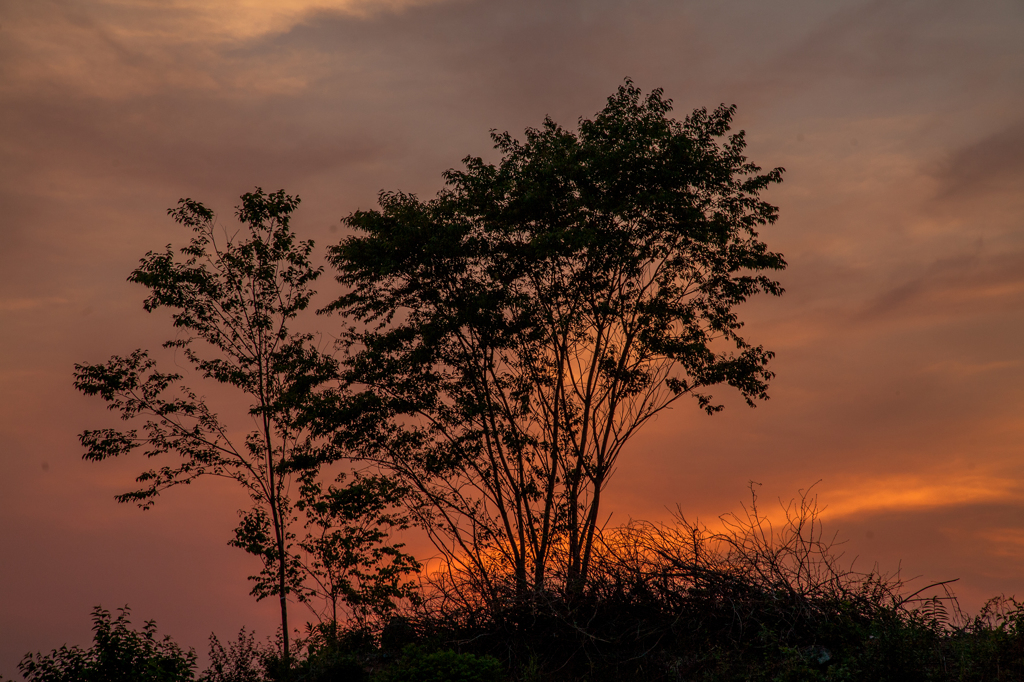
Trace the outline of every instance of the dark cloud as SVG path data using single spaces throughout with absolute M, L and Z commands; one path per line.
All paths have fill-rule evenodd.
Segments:
M 941 163 L 935 175 L 939 182 L 938 199 L 947 201 L 968 197 L 982 201 L 990 199 L 993 194 L 1004 192 L 1019 193 L 1024 181 L 1024 121 L 1018 121 L 1005 128 L 957 150 Z
M 921 318 L 946 319 L 953 315 L 961 320 L 987 314 L 1004 314 L 1010 310 L 1024 316 L 1024 251 L 992 253 L 992 249 L 985 249 L 983 241 L 979 240 L 972 251 L 940 259 L 929 265 L 923 273 L 899 284 L 875 297 L 855 320 L 859 324 L 883 320 L 887 322 L 918 322 Z

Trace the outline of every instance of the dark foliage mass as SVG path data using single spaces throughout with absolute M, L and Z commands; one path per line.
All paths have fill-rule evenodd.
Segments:
M 813 502 L 805 498 L 789 508 L 785 523 L 775 527 L 752 505 L 743 517 L 732 517 L 725 531 L 714 532 L 680 517 L 671 525 L 636 524 L 619 530 L 603 549 L 589 590 L 570 601 L 555 593 L 520 600 L 511 594 L 497 613 L 491 607 L 429 603 L 372 631 L 355 627 L 315 633 L 296 644 L 289 666 L 283 664 L 279 645 L 259 642 L 245 629 L 227 647 L 211 636 L 210 667 L 195 676 L 195 656 L 166 639 L 158 640 L 151 622 L 139 634 L 129 629 L 126 610 L 114 621 L 103 610 L 96 611 L 96 643 L 90 651 L 72 648 L 26 657 L 19 668 L 29 681 L 120 680 L 227 682 L 277 682 L 288 679 L 315 682 L 559 682 L 667 681 L 680 682 L 822 681 L 879 682 L 1013 682 L 1024 679 L 1024 605 L 1011 598 L 992 599 L 977 616 L 966 618 L 943 591 L 937 597 L 902 596 L 907 589 L 897 578 L 843 569 L 821 531 Z
M 668 681 L 831 680 L 899 681 L 1024 679 L 1024 606 L 1011 598 L 994 598 L 973 618 L 961 613 L 954 598 L 941 583 L 912 591 L 899 577 L 859 572 L 844 566 L 833 541 L 823 534 L 814 498 L 805 495 L 783 508 L 783 523 L 774 524 L 759 510 L 755 496 L 743 515 L 724 516 L 724 529 L 716 532 L 678 516 L 673 524 L 635 523 L 605 534 L 587 592 L 570 599 L 553 592 L 521 599 L 510 593 L 496 613 L 481 599 L 467 599 L 473 585 L 460 585 L 459 600 L 441 592 L 415 623 L 418 641 L 434 647 L 459 646 L 461 651 L 490 654 L 504 663 L 509 679 L 567 681 L 662 680 Z
M 193 680 L 193 670 L 196 664 L 196 654 L 192 650 L 184 651 L 168 637 L 157 639 L 155 622 L 147 621 L 141 632 L 132 630 L 127 607 L 119 609 L 116 619 L 107 611 L 98 606 L 93 612 L 94 645 L 88 649 L 64 646 L 46 655 L 39 653 L 27 655 L 18 666 L 25 679 L 31 682 L 184 682 Z

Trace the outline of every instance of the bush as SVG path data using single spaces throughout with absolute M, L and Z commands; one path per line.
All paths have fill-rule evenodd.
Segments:
M 311 655 L 300 663 L 293 671 L 291 678 L 297 682 L 367 682 L 369 678 L 363 666 L 355 656 L 335 650 L 324 650 Z
M 403 653 L 385 676 L 385 680 L 392 682 L 495 682 L 506 678 L 499 661 L 490 655 L 479 656 L 447 650 L 430 652 L 422 647 L 411 645 L 403 649 Z
M 210 664 L 200 678 L 200 682 L 263 682 L 267 679 L 266 672 L 269 657 L 274 653 L 265 649 L 256 643 L 254 633 L 248 632 L 243 626 L 236 641 L 229 644 L 226 650 L 214 633 L 210 637 Z
M 118 616 L 114 619 L 109 611 L 96 607 L 93 612 L 94 645 L 89 649 L 63 646 L 47 655 L 39 653 L 26 655 L 18 667 L 25 679 L 34 682 L 192 682 L 197 654 L 190 648 L 186 653 L 168 637 L 157 639 L 155 621 L 147 621 L 140 633 L 130 628 L 129 611 L 127 606 L 118 610 Z
M 294 654 L 287 669 L 283 663 L 277 645 L 256 643 L 254 634 L 242 628 L 237 640 L 224 646 L 214 634 L 210 638 L 210 665 L 199 678 L 199 682 L 279 682 L 286 680 L 293 682 L 365 682 L 369 678 L 355 653 L 366 653 L 365 632 L 360 630 L 339 630 L 335 628 L 312 629 L 310 639 L 295 642 Z
M 292 678 L 298 682 L 366 682 L 369 677 L 356 655 L 376 650 L 368 632 L 361 628 L 339 631 L 333 627 L 326 637 L 315 632 L 306 643 L 306 658 L 299 663 Z
M 975 620 L 965 618 L 943 582 L 909 594 L 900 577 L 858 572 L 842 563 L 833 538 L 823 534 L 815 499 L 805 494 L 783 508 L 782 519 L 774 524 L 758 510 L 756 495 L 744 514 L 724 517 L 724 528 L 716 532 L 681 517 L 666 525 L 636 522 L 602 533 L 586 589 L 574 592 L 553 581 L 549 590 L 517 595 L 512 580 L 496 573 L 499 599 L 487 601 L 472 581 L 451 570 L 435 579 L 418 632 L 437 633 L 423 642 L 463 641 L 462 649 L 507 660 L 512 676 L 520 680 L 611 682 L 641 681 L 766 682 L 802 681 L 897 682 L 1024 680 L 1024 606 L 1010 598 L 992 601 Z

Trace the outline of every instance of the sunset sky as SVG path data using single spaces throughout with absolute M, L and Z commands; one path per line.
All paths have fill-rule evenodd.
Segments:
M 247 596 L 256 560 L 226 545 L 244 498 L 229 486 L 208 480 L 164 495 L 150 512 L 114 503 L 146 462 L 84 463 L 76 436 L 82 429 L 113 425 L 101 402 L 72 390 L 72 365 L 157 346 L 168 336 L 169 317 L 142 311 L 143 290 L 125 279 L 146 251 L 189 238 L 165 213 L 182 196 L 204 201 L 228 227 L 239 195 L 257 186 L 302 196 L 292 227 L 324 248 L 345 235 L 340 219 L 357 208 L 373 208 L 381 188 L 431 196 L 441 187 L 441 173 L 470 153 L 494 161 L 488 130 L 521 132 L 549 116 L 567 126 L 598 111 L 627 76 L 645 91 L 661 86 L 680 118 L 695 108 L 737 104 L 736 128 L 746 130 L 752 162 L 786 168 L 785 181 L 765 194 L 782 216 L 760 236 L 788 260 L 782 299 L 755 299 L 741 309 L 748 339 L 776 351 L 771 400 L 752 410 L 724 389 L 725 412 L 710 418 L 688 402 L 663 415 L 634 440 L 607 492 L 614 521 L 667 518 L 674 508 L 709 521 L 747 501 L 752 480 L 767 510 L 814 484 L 828 531 L 838 533 L 846 560 L 925 581 L 955 579 L 962 606 L 974 611 L 990 596 L 1024 592 L 1024 6 L 1019 0 L 849 2 L 712 0 L 0 0 L 0 675 L 12 676 L 23 653 L 90 641 L 90 609 L 131 605 L 136 623 L 155 618 L 161 631 L 204 653 L 209 632 L 231 640 L 243 624 L 266 636 L 275 628 L 275 605 Z M 339 321 L 329 318 L 309 322 L 329 335 Z M 320 304 L 337 289 L 324 280 Z

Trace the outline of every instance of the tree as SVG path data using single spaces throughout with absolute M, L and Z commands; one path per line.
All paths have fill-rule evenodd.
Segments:
M 737 389 L 749 405 L 767 398 L 770 352 L 741 338 L 737 306 L 758 292 L 778 296 L 784 290 L 764 272 L 784 269 L 785 259 L 758 240 L 757 228 L 776 222 L 777 208 L 759 199 L 760 191 L 781 180 L 781 167 L 765 173 L 745 158 L 743 132 L 726 137 L 735 109 L 696 110 L 682 121 L 670 118 L 671 104 L 658 89 L 646 97 L 628 80 L 593 120 L 581 119 L 575 133 L 547 119 L 521 142 L 504 133 L 491 135 L 502 159 L 496 166 L 467 156 L 464 169 L 445 172 L 446 188 L 429 202 L 398 192 L 380 194 L 380 210 L 356 211 L 343 221 L 358 232 L 329 250 L 329 258 L 347 292 L 327 307 L 354 322 L 343 335 L 343 375 L 355 389 L 345 402 L 338 442 L 380 465 L 412 490 L 412 509 L 449 561 L 497 601 L 507 578 L 520 596 L 558 586 L 571 594 L 584 588 L 601 523 L 601 497 L 625 445 L 650 419 L 689 394 L 710 414 L 721 409 L 707 389 L 724 383 Z
M 288 595 L 304 600 L 313 593 L 302 584 L 308 575 L 297 541 L 298 507 L 291 488 L 301 477 L 307 493 L 320 490 L 310 485 L 320 474 L 329 444 L 318 441 L 307 426 L 308 413 L 318 391 L 338 377 L 337 361 L 317 349 L 313 335 L 289 329 L 296 317 L 307 308 L 314 293 L 311 286 L 323 271 L 311 264 L 312 241 L 297 241 L 288 224 L 299 199 L 281 191 L 266 194 L 260 189 L 242 196 L 236 215 L 245 228 L 219 243 L 213 212 L 198 202 L 185 198 L 168 214 L 195 233 L 188 245 L 180 250 L 180 259 L 169 246 L 164 253 L 149 252 L 128 279 L 147 287 L 146 311 L 171 308 L 173 325 L 181 334 L 163 345 L 181 352 L 201 377 L 236 389 L 248 399 L 252 429 L 239 440 L 204 399 L 180 384 L 181 374 L 160 372 L 147 352 L 139 350 L 98 365 L 76 365 L 75 385 L 83 394 L 100 396 L 125 421 L 143 420 L 142 429 L 119 430 L 110 428 L 84 431 L 80 436 L 88 460 L 99 461 L 127 454 L 142 446 L 148 458 L 178 455 L 181 461 L 144 472 L 137 479 L 142 488 L 117 496 L 119 502 L 134 502 L 147 509 L 162 491 L 208 475 L 234 480 L 251 497 L 252 507 L 242 512 L 231 543 L 261 558 L 264 570 L 252 578 L 257 599 L 277 595 L 280 605 L 283 661 L 289 661 Z M 373 550 L 386 536 L 379 534 L 352 548 L 355 553 Z M 329 526 L 331 519 L 326 511 L 314 519 L 318 527 Z M 310 499 L 305 504 L 314 508 L 320 502 Z

